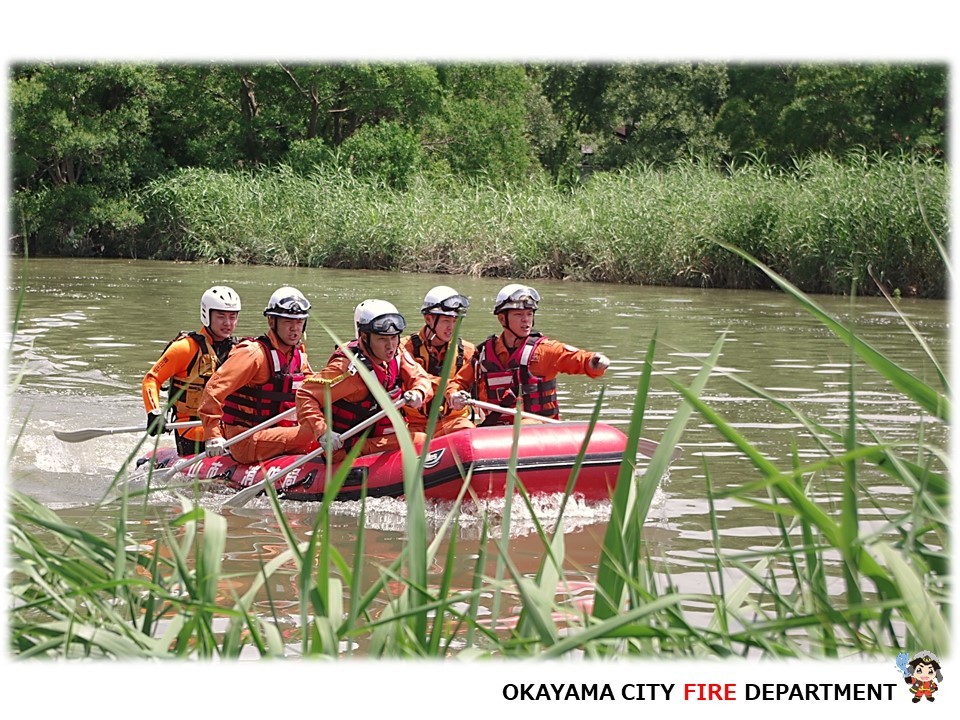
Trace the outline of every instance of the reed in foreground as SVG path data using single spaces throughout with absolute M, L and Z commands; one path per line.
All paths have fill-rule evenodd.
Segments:
M 696 658 L 741 656 L 829 658 L 880 655 L 918 647 L 948 653 L 950 599 L 947 455 L 919 430 L 915 443 L 886 442 L 860 418 L 854 391 L 848 397 L 846 426 L 840 431 L 828 428 L 760 388 L 735 378 L 744 388 L 801 423 L 821 455 L 813 461 L 795 450 L 778 466 L 700 396 L 717 371 L 724 339 L 717 342 L 689 386 L 670 383 L 682 401 L 654 456 L 641 473 L 634 462 L 636 443 L 642 432 L 657 343 L 655 336 L 649 344 L 627 433 L 630 445 L 611 502 L 610 522 L 598 553 L 592 605 L 567 605 L 562 511 L 554 527 L 535 526 L 544 552 L 535 575 L 521 574 L 505 540 L 487 557 L 486 524 L 469 589 L 453 589 L 452 569 L 458 549 L 458 502 L 431 537 L 420 480 L 423 460 L 396 416 L 404 452 L 408 542 L 396 559 L 369 572 L 361 532 L 353 549 L 334 547 L 329 535 L 329 499 L 317 514 L 307 542 L 290 527 L 272 487 L 268 497 L 288 547 L 263 565 L 241 596 L 234 594 L 222 568 L 226 536 L 225 518 L 183 497 L 179 513 L 148 546 L 131 538 L 123 522 L 91 531 L 76 528 L 30 498 L 13 493 L 11 507 L 10 645 L 16 657 L 201 657 L 280 656 L 291 654 L 290 640 L 279 635 L 275 614 L 252 610 L 269 592 L 269 579 L 283 567 L 295 567 L 299 585 L 300 616 L 297 657 L 559 657 L 571 655 Z M 654 493 L 668 470 L 671 453 L 695 413 L 749 460 L 756 474 L 736 487 L 715 487 L 705 460 L 706 494 L 710 504 L 729 497 L 769 513 L 780 533 L 765 547 L 739 553 L 724 547 L 720 529 L 713 527 L 713 554 L 702 562 L 710 592 L 679 593 L 646 539 L 645 526 Z M 933 386 L 904 371 L 769 268 L 742 255 L 850 346 L 850 388 L 857 372 L 878 373 L 927 414 L 932 422 L 949 422 L 950 398 L 945 375 Z M 870 491 L 877 477 L 891 478 L 911 490 L 915 501 L 908 510 L 893 514 Z M 508 592 L 519 598 L 522 609 L 514 624 L 499 623 L 499 597 Z M 531 503 L 512 457 L 517 502 Z M 493 597 L 492 616 L 480 623 L 478 607 L 485 596 Z M 859 520 L 867 508 L 880 512 L 885 522 L 866 525 Z M 602 395 L 593 411 L 594 424 L 602 412 Z M 332 483 L 341 483 L 346 465 Z

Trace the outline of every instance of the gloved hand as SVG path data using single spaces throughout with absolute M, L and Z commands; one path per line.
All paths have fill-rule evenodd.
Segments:
M 325 454 L 329 455 L 343 448 L 344 443 L 340 433 L 333 432 L 323 435 L 319 438 L 318 442 L 324 449 Z
M 597 370 L 604 371 L 609 367 L 610 361 L 603 353 L 597 353 L 590 358 L 589 363 L 590 369 L 595 371 Z
M 215 457 L 224 455 L 228 449 L 224 447 L 225 439 L 221 437 L 208 439 L 205 443 L 205 454 L 209 457 Z
M 471 399 L 470 395 L 466 390 L 461 390 L 449 395 L 447 403 L 448 406 L 451 411 L 460 411 L 467 405 L 467 401 Z
M 423 394 L 417 390 L 409 390 L 404 392 L 402 396 L 406 403 L 406 405 L 414 409 L 420 408 L 423 404 Z
M 167 431 L 165 427 L 166 420 L 161 411 L 159 410 L 155 410 L 147 413 L 146 432 L 152 436 L 157 436 Z

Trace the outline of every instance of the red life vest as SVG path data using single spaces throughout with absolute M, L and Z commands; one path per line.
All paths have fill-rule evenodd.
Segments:
M 299 346 L 294 349 L 289 362 L 284 364 L 279 353 L 273 346 L 267 336 L 262 336 L 253 340 L 261 345 L 272 367 L 272 374 L 266 383 L 258 386 L 246 386 L 236 390 L 225 398 L 221 423 L 228 425 L 239 425 L 245 427 L 253 427 L 295 406 L 295 392 L 302 384 L 305 376 L 302 370 L 302 359 Z M 296 416 L 277 422 L 278 426 L 297 426 Z M 242 345 L 250 340 L 245 339 Z
M 352 428 L 381 409 L 369 389 L 364 399 L 358 402 L 352 402 L 342 399 L 331 404 L 333 432 L 342 433 Z M 398 400 L 403 391 L 400 375 L 400 363 L 397 355 L 388 363 L 386 369 L 379 363 L 373 363 L 363 354 L 358 340 L 353 340 L 346 345 L 364 366 L 374 374 L 381 385 L 388 393 L 392 400 Z M 376 423 L 370 430 L 369 437 L 380 437 L 396 432 L 389 418 L 385 417 Z M 347 356 L 341 347 L 333 353 L 330 359 Z M 348 369 L 349 374 L 356 374 L 356 367 L 352 362 Z M 346 450 L 353 446 L 354 440 L 349 438 L 345 444 Z
M 516 408 L 518 397 L 523 397 L 523 410 L 550 418 L 559 418 L 559 405 L 556 391 L 557 385 L 556 378 L 546 381 L 530 372 L 529 365 L 538 344 L 545 339 L 540 333 L 533 332 L 511 353 L 505 366 L 500 361 L 495 348 L 496 335 L 492 335 L 481 345 L 477 355 L 478 382 L 481 397 L 485 396 L 488 402 L 507 408 Z M 511 416 L 491 411 L 482 425 L 510 424 L 513 420 Z

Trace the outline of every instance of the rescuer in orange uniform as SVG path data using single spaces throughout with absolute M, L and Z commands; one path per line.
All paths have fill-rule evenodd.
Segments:
M 295 287 L 281 287 L 273 293 L 263 314 L 267 318 L 268 330 L 264 336 L 245 339 L 236 345 L 229 358 L 208 381 L 203 393 L 199 410 L 206 442 L 206 454 L 211 457 L 221 455 L 227 450 L 240 463 L 248 464 L 262 461 L 284 454 L 300 454 L 316 449 L 315 436 L 293 418 L 280 421 L 227 448 L 223 447 L 225 441 L 293 407 L 297 389 L 312 372 L 302 340 L 311 304 Z
M 214 372 L 226 359 L 236 341 L 233 335 L 241 308 L 240 298 L 234 290 L 225 286 L 215 286 L 205 291 L 201 297 L 200 308 L 201 329 L 195 332 L 181 331 L 167 346 L 161 356 L 142 379 L 142 396 L 147 416 L 147 432 L 154 437 L 165 431 L 164 403 L 160 400 L 160 392 L 168 381 L 167 394 L 173 416 L 177 422 L 199 421 L 198 411 L 202 390 Z M 178 452 L 181 456 L 194 454 L 204 449 L 203 430 L 200 426 L 176 430 L 175 439 Z
M 534 288 L 518 284 L 510 284 L 501 289 L 497 296 L 493 310 L 502 328 L 500 335 L 492 335 L 476 349 L 475 366 L 479 399 L 506 408 L 516 408 L 518 398 L 522 398 L 522 410 L 556 420 L 560 417 L 557 390 L 557 374 L 584 374 L 592 378 L 601 377 L 609 365 L 609 359 L 603 354 L 586 351 L 552 340 L 533 330 L 535 313 L 539 307 L 540 296 Z M 490 412 L 483 425 L 512 424 L 513 417 L 505 413 Z M 454 409 L 463 402 L 463 396 L 455 391 L 465 388 L 455 388 L 448 400 Z
M 435 396 L 439 386 L 441 372 L 448 353 L 458 317 L 466 315 L 470 300 L 449 286 L 437 286 L 428 291 L 424 298 L 421 309 L 425 324 L 417 333 L 406 337 L 401 341 L 401 349 L 409 353 L 413 358 L 431 377 Z M 465 389 L 466 397 L 472 397 L 475 384 L 475 376 L 473 362 L 476 349 L 472 343 L 458 338 L 445 392 L 445 396 L 456 389 Z M 433 436 L 439 436 L 460 430 L 475 427 L 483 418 L 482 411 L 471 406 L 460 406 L 458 410 L 451 410 L 448 402 L 440 410 Z M 422 408 L 407 412 L 409 429 L 419 432 L 426 432 L 430 408 L 426 405 Z
M 364 380 L 342 348 L 338 348 L 320 372 L 306 379 L 296 396 L 298 417 L 310 435 L 327 448 L 328 456 L 332 462 L 339 462 L 357 438 L 350 438 L 346 449 L 340 435 L 376 413 L 381 409 Z M 354 316 L 356 339 L 346 344 L 357 360 L 375 375 L 380 384 L 394 401 L 403 396 L 407 407 L 416 410 L 433 398 L 433 387 L 430 377 L 407 353 L 399 350 L 400 335 L 406 325 L 404 318 L 392 303 L 369 298 L 356 307 Z M 370 429 L 370 433 L 362 448 L 361 455 L 399 449 L 394 427 L 386 416 Z M 332 421 L 329 431 L 325 413 L 325 395 L 329 391 Z M 413 432 L 414 442 L 420 447 L 426 439 L 422 433 Z

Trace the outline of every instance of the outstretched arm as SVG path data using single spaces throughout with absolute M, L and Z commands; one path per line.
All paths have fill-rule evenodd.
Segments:
M 560 374 L 586 375 L 592 378 L 602 377 L 610 361 L 602 354 L 583 350 L 571 345 L 561 343 L 548 338 L 543 340 L 537 347 L 531 360 L 530 369 L 533 374 L 548 379 Z

